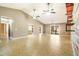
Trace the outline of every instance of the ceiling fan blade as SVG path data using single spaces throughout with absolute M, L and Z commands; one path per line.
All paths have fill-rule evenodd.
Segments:
M 54 9 L 51 9 L 52 12 Z
M 57 12 L 50 12 L 55 14 Z
M 41 16 L 36 16 L 37 18 Z

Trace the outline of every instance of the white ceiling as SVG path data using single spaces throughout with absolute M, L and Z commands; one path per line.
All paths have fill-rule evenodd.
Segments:
M 27 4 L 23 3 L 0 3 L 0 6 L 4 6 L 7 7 L 21 10 L 27 13 L 32 16 L 33 16 L 34 13 L 33 10 L 34 9 L 38 10 L 36 11 L 36 15 L 40 15 L 40 16 L 37 20 L 45 24 L 56 23 L 66 23 L 67 19 L 67 15 L 65 15 L 66 13 L 66 8 L 65 3 L 57 3 L 51 4 L 50 8 L 53 8 L 56 13 L 54 14 L 49 14 L 51 15 L 45 14 L 41 14 L 43 9 L 44 11 L 47 7 L 46 3 L 25 3 Z

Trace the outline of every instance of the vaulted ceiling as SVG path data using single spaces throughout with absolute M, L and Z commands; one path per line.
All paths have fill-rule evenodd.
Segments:
M 40 15 L 41 16 L 36 19 L 37 20 L 45 24 L 58 23 L 66 23 L 67 21 L 67 17 L 66 12 L 67 14 L 66 8 L 66 4 L 64 3 L 51 3 L 50 8 L 54 10 L 53 11 L 57 12 L 56 13 L 48 14 L 43 14 L 42 11 L 47 9 L 47 7 L 46 3 L 0 3 L 0 7 L 1 6 L 12 8 L 21 10 L 30 15 L 33 16 L 34 12 L 33 9 L 36 9 L 36 15 Z

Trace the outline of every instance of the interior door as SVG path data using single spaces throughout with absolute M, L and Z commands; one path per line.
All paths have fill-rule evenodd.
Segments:
M 7 24 L 0 23 L 0 36 L 1 38 L 5 37 L 6 33 L 6 27 L 5 29 L 6 25 Z
M 6 45 L 7 41 L 8 34 L 7 33 L 7 24 L 1 23 L 0 24 L 0 42 L 4 45 Z

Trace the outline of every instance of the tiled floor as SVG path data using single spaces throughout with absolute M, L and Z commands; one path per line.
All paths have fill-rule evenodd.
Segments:
M 38 55 L 45 56 L 62 56 L 60 55 L 68 56 L 73 55 L 72 50 L 71 40 L 68 38 L 69 36 L 60 35 L 62 36 L 57 35 L 54 35 L 44 34 L 42 35 L 37 36 L 33 35 L 29 35 L 25 38 L 18 39 L 14 40 L 11 40 L 7 42 L 6 41 L 4 45 L 4 43 L 0 43 L 0 55 L 10 55 L 14 56 L 18 55 L 16 56 L 20 55 L 18 56 L 22 55 L 20 56 L 26 56 L 30 55 L 34 56 L 32 55 L 36 55 L 40 56 Z

